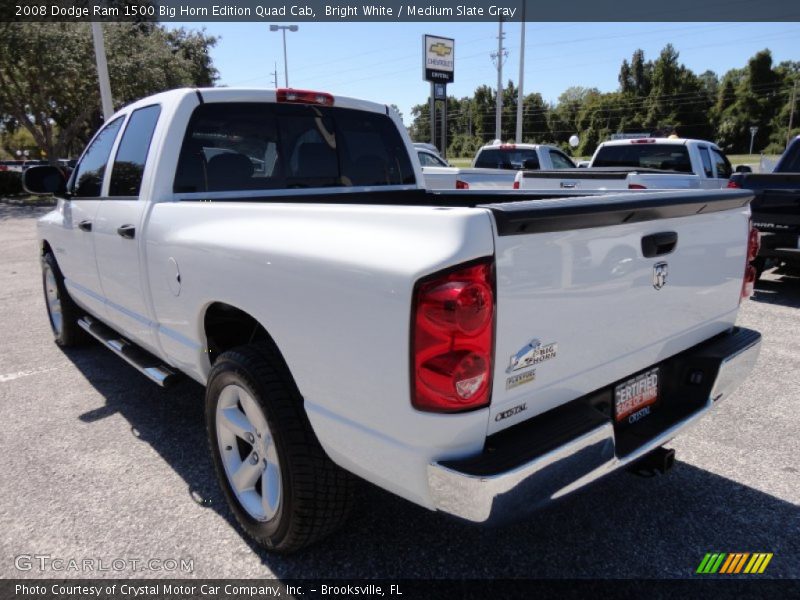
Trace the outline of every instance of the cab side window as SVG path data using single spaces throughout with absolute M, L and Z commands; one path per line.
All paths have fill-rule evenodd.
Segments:
M 705 176 L 709 178 L 713 178 L 713 171 L 709 151 L 707 147 L 700 147 L 699 151 L 701 156 Z
M 160 106 L 156 105 L 136 110 L 131 114 L 121 139 L 112 168 L 109 191 L 109 196 L 138 196 L 142 181 L 145 163 L 155 129 L 160 113 Z
M 112 147 L 123 122 L 124 117 L 119 117 L 106 126 L 97 134 L 84 154 L 73 175 L 71 187 L 74 197 L 85 198 L 94 198 L 100 196 L 106 167 Z
M 557 151 L 551 150 L 550 149 L 549 153 L 554 170 L 555 169 L 568 169 L 575 168 L 575 164 L 567 157 L 563 154 Z
M 732 174 L 732 168 L 728 159 L 718 151 L 712 148 L 711 151 L 717 170 L 717 178 L 721 178 L 728 179 Z

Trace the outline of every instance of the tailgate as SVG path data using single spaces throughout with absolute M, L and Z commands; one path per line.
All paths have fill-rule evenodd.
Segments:
M 659 192 L 523 202 L 484 206 L 492 211 L 496 223 L 497 309 L 495 365 L 489 434 L 502 429 L 629 376 L 730 328 L 734 323 L 739 303 L 746 254 L 750 192 L 726 191 L 701 192 Z
M 763 232 L 796 235 L 800 232 L 800 174 L 795 175 L 764 175 L 752 183 L 760 185 L 766 184 L 757 194 L 752 203 L 753 222 L 756 227 Z M 745 185 L 754 180 L 746 179 Z
M 520 185 L 520 189 L 561 189 L 588 190 L 629 189 L 627 180 L 630 170 L 626 170 L 580 169 L 575 169 L 523 171 Z

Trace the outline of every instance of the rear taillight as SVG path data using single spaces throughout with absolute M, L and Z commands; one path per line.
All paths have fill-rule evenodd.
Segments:
M 276 89 L 276 96 L 277 102 L 288 103 L 313 104 L 329 106 L 333 106 L 334 102 L 333 95 L 326 93 L 307 90 L 299 90 L 288 88 Z
M 740 189 L 741 186 L 736 181 L 730 180 L 729 180 L 726 186 L 727 188 L 734 189 Z
M 630 140 L 630 143 L 635 144 L 644 144 L 655 143 L 656 141 L 655 139 L 649 138 L 636 138 L 638 139 L 634 139 Z
M 490 403 L 493 356 L 495 303 L 494 260 L 488 257 L 423 279 L 416 284 L 413 297 L 411 343 L 412 382 L 412 404 L 417 409 L 430 412 L 458 412 L 480 408 Z
M 628 189 L 633 190 L 639 190 L 646 189 L 648 188 L 644 185 L 635 183 L 632 183 L 628 184 Z
M 455 184 L 455 188 L 464 190 L 469 189 L 469 185 L 468 183 L 461 180 L 456 180 Z
M 740 301 L 752 296 L 754 292 L 754 288 L 757 276 L 757 270 L 751 263 L 757 258 L 760 247 L 760 232 L 752 226 L 752 221 L 750 221 L 749 226 L 747 249 L 747 253 L 744 276 L 741 290 Z
M 513 184 L 513 189 L 518 190 L 520 189 L 520 182 L 518 181 L 514 181 Z

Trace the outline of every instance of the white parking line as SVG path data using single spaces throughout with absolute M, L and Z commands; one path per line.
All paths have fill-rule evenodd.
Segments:
M 58 365 L 58 366 L 34 369 L 33 370 L 19 371 L 15 373 L 4 374 L 0 374 L 0 383 L 4 383 L 10 381 L 24 377 L 52 371 L 57 370 L 65 365 Z

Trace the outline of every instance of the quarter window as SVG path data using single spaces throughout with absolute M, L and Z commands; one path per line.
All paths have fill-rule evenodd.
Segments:
M 155 105 L 133 111 L 129 119 L 121 139 L 112 169 L 109 190 L 109 196 L 138 196 L 142 181 L 145 163 L 154 132 L 160 113 L 160 106 Z
M 77 167 L 72 179 L 73 196 L 84 198 L 99 197 L 101 193 L 104 175 L 112 147 L 123 121 L 123 117 L 119 117 L 104 127 L 93 139 Z

